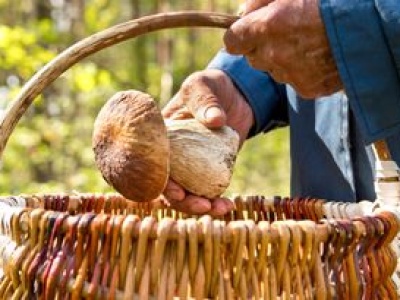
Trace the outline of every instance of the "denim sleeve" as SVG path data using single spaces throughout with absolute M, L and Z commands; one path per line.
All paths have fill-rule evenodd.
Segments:
M 342 0 L 320 0 L 320 10 L 334 57 L 347 94 L 350 100 L 350 105 L 363 134 L 364 140 L 368 143 L 400 133 L 400 0 L 360 0 L 356 1 Z
M 255 120 L 255 124 L 251 130 L 249 137 L 251 137 L 262 132 L 266 132 L 274 128 L 284 126 L 288 124 L 286 87 L 282 84 L 278 84 L 268 75 L 251 67 L 243 56 L 234 56 L 229 54 L 222 49 L 213 59 L 207 67 L 224 71 L 232 80 L 236 86 L 241 92 L 252 108 Z

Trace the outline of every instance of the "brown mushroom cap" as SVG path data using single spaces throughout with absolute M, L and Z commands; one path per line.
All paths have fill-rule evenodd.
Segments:
M 169 168 L 169 142 L 165 125 L 161 114 L 152 97 L 139 91 L 130 90 L 116 93 L 101 109 L 95 121 L 92 142 L 96 163 L 106 181 L 125 197 L 134 201 L 150 201 L 158 197 L 164 189 L 168 178 Z

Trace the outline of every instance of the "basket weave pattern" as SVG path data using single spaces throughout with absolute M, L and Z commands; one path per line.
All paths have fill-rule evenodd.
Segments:
M 196 218 L 177 213 L 162 207 L 159 202 L 142 205 L 128 201 L 118 196 L 81 194 L 73 196 L 59 195 L 10 197 L 2 199 L 0 215 L 2 222 L 0 241 L 0 258 L 3 273 L 0 283 L 0 299 L 135 299 L 149 299 L 153 297 L 160 299 L 187 298 L 239 299 L 355 299 L 397 299 L 396 289 L 391 279 L 397 263 L 397 258 L 389 245 L 399 229 L 398 219 L 387 211 L 374 216 L 353 218 L 349 220 L 324 220 L 324 201 L 312 199 L 267 199 L 260 197 L 236 198 L 234 211 L 223 219 L 213 219 L 208 216 Z

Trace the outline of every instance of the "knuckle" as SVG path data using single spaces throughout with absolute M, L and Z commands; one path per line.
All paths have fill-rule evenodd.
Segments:
M 233 35 L 230 30 L 227 30 L 223 37 L 224 47 L 227 52 L 233 54 L 234 50 L 235 50 L 234 47 L 235 43 L 233 42 L 232 41 L 233 37 L 231 36 Z
M 204 74 L 200 71 L 193 73 L 186 78 L 182 84 L 181 89 L 186 90 L 191 88 L 195 85 L 197 85 L 203 81 Z
M 209 70 L 199 71 L 189 75 L 183 83 L 181 89 L 184 93 L 188 94 L 196 92 L 198 94 L 203 93 L 205 97 L 207 94 L 211 94 L 217 92 L 219 88 L 225 85 L 229 82 L 229 78 L 223 71 L 217 70 L 213 70 Z
M 240 53 L 239 49 L 241 44 L 240 36 L 238 35 L 237 28 L 242 28 L 238 26 L 233 25 L 226 31 L 223 37 L 223 41 L 225 46 L 226 51 L 231 54 L 238 54 Z
M 209 70 L 198 71 L 193 73 L 187 77 L 183 83 L 181 88 L 185 89 L 189 89 L 206 87 L 211 88 L 217 83 L 223 82 L 227 77 L 223 71 L 217 70 L 213 70 L 209 69 Z
M 205 110 L 209 107 L 214 105 L 216 102 L 216 100 L 214 96 L 209 94 L 194 94 L 191 100 L 188 104 L 191 110 L 194 114 L 198 113 L 203 114 Z
M 182 101 L 185 103 L 189 102 L 193 97 L 194 95 L 198 95 L 200 90 L 201 92 L 205 83 L 204 73 L 203 75 L 201 72 L 195 72 L 187 77 L 182 84 L 180 90 L 182 98 Z
M 183 103 L 184 103 L 193 115 L 209 106 L 212 103 L 216 102 L 215 95 L 215 83 L 211 77 L 205 72 L 200 72 L 192 73 L 185 81 L 182 85 L 181 90 Z

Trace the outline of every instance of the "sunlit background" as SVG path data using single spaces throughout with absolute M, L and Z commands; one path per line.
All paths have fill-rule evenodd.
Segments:
M 91 133 L 94 119 L 103 103 L 117 91 L 131 88 L 147 92 L 154 96 L 162 107 L 178 89 L 184 78 L 193 72 L 202 69 L 222 45 L 222 29 L 179 29 L 152 34 L 114 46 L 88 58 L 73 67 L 46 89 L 27 112 L 12 135 L 1 161 L 0 184 L 0 194 L 60 192 L 98 192 L 111 191 L 94 165 L 94 158 L 91 148 Z M 0 103 L 2 112 L 22 86 L 32 75 L 64 49 L 86 36 L 127 20 L 158 12 L 185 10 L 197 10 L 235 13 L 239 1 L 227 0 L 170 1 L 158 0 L 121 0 L 117 1 L 101 0 L 0 0 Z M 255 138 L 247 142 L 239 155 L 232 182 L 227 195 L 234 194 L 289 195 L 289 177 L 288 132 L 286 128 Z

